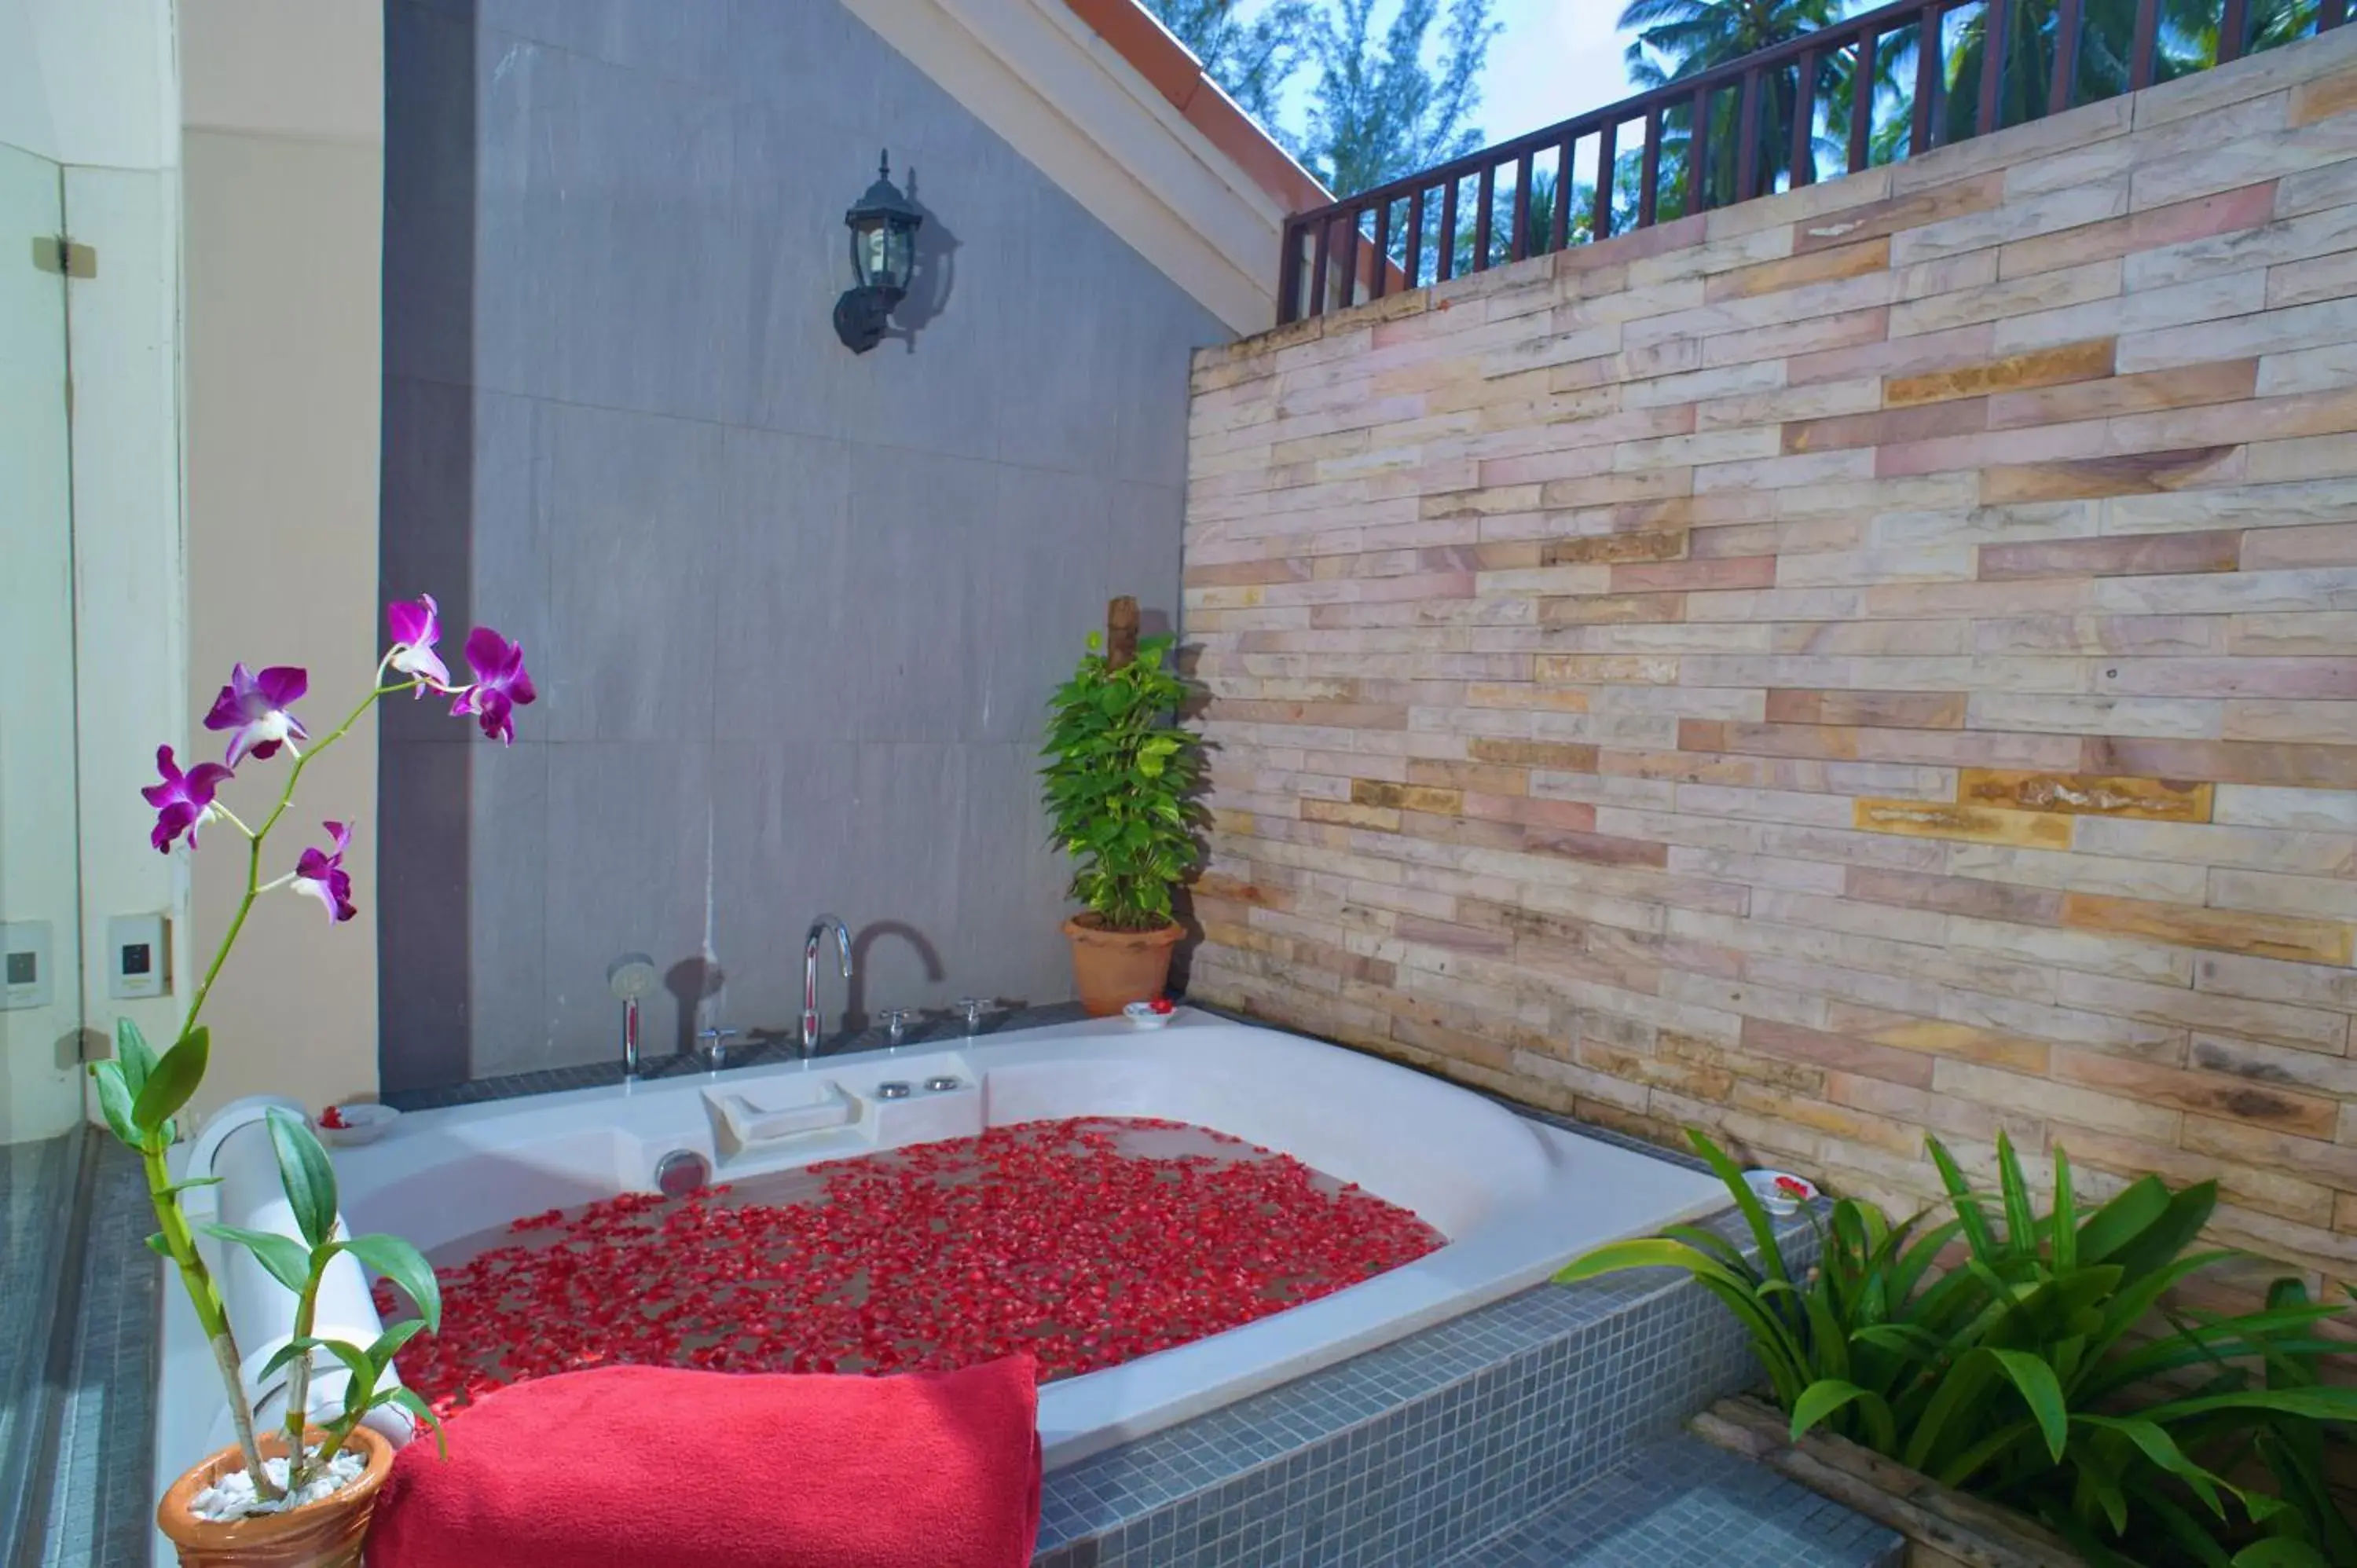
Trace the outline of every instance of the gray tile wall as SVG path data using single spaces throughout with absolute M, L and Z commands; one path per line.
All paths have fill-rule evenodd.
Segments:
M 523 640 L 542 693 L 510 752 L 482 746 L 430 703 L 387 713 L 382 766 L 382 1069 L 395 1090 L 598 1058 L 614 1049 L 607 962 L 642 950 L 673 978 L 649 1031 L 654 1049 L 684 1036 L 707 957 L 724 978 L 708 1008 L 737 1028 L 788 1027 L 799 1013 L 799 938 L 813 915 L 833 909 L 860 933 L 865 1008 L 992 993 L 1041 1003 L 1071 994 L 1060 923 L 1065 867 L 1046 849 L 1031 778 L 1041 703 L 1116 592 L 1176 616 L 1189 349 L 1226 336 L 1220 324 L 833 0 L 388 0 L 382 583 L 388 596 L 436 591 L 454 632 L 480 618 Z M 843 210 L 866 188 L 883 144 L 929 213 L 905 338 L 854 357 L 833 337 L 831 303 L 849 281 Z

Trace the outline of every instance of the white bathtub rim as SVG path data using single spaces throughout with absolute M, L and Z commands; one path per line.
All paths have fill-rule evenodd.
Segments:
M 1056 1468 L 1395 1340 L 1543 1281 L 1573 1256 L 1606 1240 L 1648 1232 L 1726 1208 L 1726 1195 L 1714 1179 L 1673 1162 L 1556 1128 L 1455 1085 L 1339 1047 L 1189 1011 L 1170 1029 L 1148 1034 L 1092 1021 L 740 1069 L 724 1075 L 732 1089 L 796 1073 L 921 1069 L 928 1058 L 962 1055 L 986 1074 L 996 1058 L 1088 1061 L 1131 1042 L 1163 1050 L 1207 1035 L 1248 1031 L 1254 1047 L 1383 1086 L 1454 1097 L 1458 1112 L 1475 1106 L 1529 1143 L 1555 1178 L 1500 1207 L 1487 1224 L 1420 1260 L 1314 1301 L 1211 1337 L 1042 1388 L 1039 1419 L 1047 1465 Z M 399 1180 L 432 1143 L 490 1152 L 499 1146 L 483 1134 L 533 1126 L 580 1131 L 583 1107 L 673 1109 L 715 1081 L 715 1075 L 685 1076 L 459 1106 L 406 1116 L 393 1138 L 335 1154 L 341 1188 L 361 1197 Z M 227 1412 L 214 1393 L 210 1442 L 191 1451 L 188 1419 L 165 1419 L 179 1399 L 159 1400 L 158 1455 L 168 1474 L 226 1443 Z M 1658 1192 L 1649 1204 L 1564 1189 L 1573 1167 L 1599 1163 L 1619 1174 L 1641 1173 Z M 175 1375 L 168 1333 L 167 1387 L 204 1399 Z M 341 1378 L 323 1375 L 320 1396 L 330 1395 Z M 183 1309 L 178 1320 L 193 1334 L 193 1317 Z M 196 1375 L 210 1385 L 210 1357 Z

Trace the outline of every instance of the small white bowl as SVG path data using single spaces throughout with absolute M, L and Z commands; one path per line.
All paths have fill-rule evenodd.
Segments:
M 1745 1180 L 1766 1210 L 1774 1217 L 1787 1217 L 1797 1213 L 1802 1204 L 1815 1198 L 1819 1194 L 1813 1183 L 1786 1172 L 1760 1168 L 1745 1172 Z M 1781 1181 L 1797 1182 L 1804 1190 L 1797 1196 L 1779 1187 Z
M 1144 1029 L 1160 1029 L 1168 1025 L 1176 1013 L 1157 1013 L 1150 1002 L 1139 1001 L 1125 1004 L 1123 1015 L 1134 1027 Z
M 314 1130 L 322 1142 L 331 1146 L 347 1147 L 370 1144 L 382 1136 L 400 1117 L 401 1112 L 393 1107 L 372 1102 L 356 1102 L 335 1106 L 345 1125 L 339 1127 L 322 1126 L 314 1119 Z

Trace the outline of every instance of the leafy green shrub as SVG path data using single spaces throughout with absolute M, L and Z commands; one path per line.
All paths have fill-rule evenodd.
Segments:
M 1873 1207 L 1845 1198 L 1810 1218 L 1821 1246 L 1819 1264 L 1796 1279 L 1764 1209 L 1732 1161 L 1698 1130 L 1688 1134 L 1732 1194 L 1760 1252 L 1757 1266 L 1723 1238 L 1691 1226 L 1595 1250 L 1560 1272 L 1563 1283 L 1634 1266 L 1678 1266 L 1730 1307 L 1748 1331 L 1795 1440 L 1821 1425 L 1932 1477 L 2040 1518 L 2095 1563 L 2186 1563 L 2224 1568 L 2297 1568 L 2357 1562 L 2357 1543 L 2324 1487 L 2327 1424 L 2357 1420 L 2357 1391 L 2323 1385 L 2317 1362 L 2341 1346 L 2314 1334 L 2341 1307 L 2309 1303 L 2293 1282 L 2279 1283 L 2263 1310 L 2230 1316 L 2166 1311 L 2163 1294 L 2232 1252 L 2190 1250 L 2216 1204 L 2213 1182 L 2174 1192 L 2148 1175 L 2090 1212 L 2076 1203 L 2067 1155 L 2055 1150 L 2053 1207 L 2040 1219 L 2010 1142 L 2000 1133 L 1997 1210 L 1974 1191 L 1943 1145 L 1928 1140 L 1952 1216 L 1926 1229 L 1929 1210 L 1893 1226 Z M 2140 1341 L 2134 1333 L 2158 1311 L 2169 1331 Z M 1962 1264 L 1935 1271 L 1936 1257 L 1961 1239 Z M 2273 1477 L 2273 1489 L 2241 1484 L 2256 1463 Z M 2156 1391 L 2156 1380 L 2190 1380 L 2190 1388 Z
M 1165 666 L 1174 639 L 1167 635 L 1142 638 L 1133 660 L 1115 669 L 1104 655 L 1102 636 L 1092 632 L 1074 677 L 1053 694 L 1041 777 L 1054 839 L 1080 862 L 1070 891 L 1111 930 L 1159 930 L 1172 922 L 1172 892 L 1198 860 L 1191 795 L 1200 777 L 1201 758 L 1198 738 L 1169 723 L 1188 693 L 1187 682 Z

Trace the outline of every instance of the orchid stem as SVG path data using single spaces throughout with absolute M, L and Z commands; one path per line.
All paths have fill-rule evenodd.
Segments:
M 253 1410 L 244 1387 L 241 1358 L 225 1309 L 173 1189 L 164 1145 L 158 1140 L 140 1149 L 152 1207 L 156 1214 L 167 1252 L 178 1270 L 192 1305 L 221 1375 L 238 1442 L 259 1496 L 272 1499 L 280 1495 L 264 1468 L 256 1440 Z
M 258 828 L 247 829 L 249 847 L 246 886 L 226 931 L 195 993 L 178 1036 L 184 1039 L 191 1032 L 256 899 L 266 889 L 260 875 L 264 841 L 288 809 L 305 768 L 339 739 L 384 696 L 413 689 L 419 683 L 413 680 L 388 685 L 376 685 L 340 724 L 307 753 L 296 756 L 278 800 Z
M 239 1444 L 259 1496 L 274 1499 L 282 1494 L 264 1467 L 255 1435 L 253 1408 L 243 1382 L 241 1359 L 224 1305 L 183 1211 L 167 1166 L 166 1145 L 159 1140 L 141 1149 L 151 1204 L 158 1221 L 165 1251 L 178 1271 L 221 1374 Z M 264 843 L 288 809 L 307 765 L 341 738 L 383 696 L 416 687 L 413 681 L 391 685 L 375 684 L 355 709 L 307 755 L 287 746 L 294 758 L 277 802 L 257 828 L 250 828 L 223 807 L 222 811 L 249 838 L 246 884 L 232 917 L 195 993 L 175 1044 L 188 1038 L 260 893 L 284 883 L 263 884 L 261 871 Z M 293 1443 L 288 1458 L 290 1480 L 302 1466 L 303 1411 L 299 1400 L 289 1412 Z M 295 1383 L 298 1390 L 307 1381 L 307 1356 Z M 374 681 L 381 682 L 386 665 L 380 662 Z

